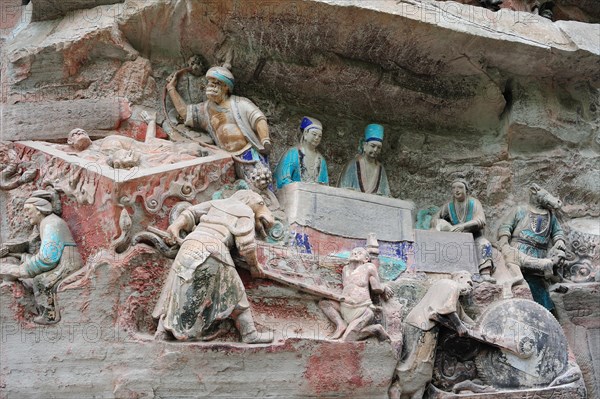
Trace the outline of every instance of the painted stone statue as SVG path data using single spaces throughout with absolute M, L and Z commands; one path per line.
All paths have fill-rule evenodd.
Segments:
M 498 230 L 499 245 L 507 263 L 516 264 L 520 267 L 524 277 L 530 287 L 534 300 L 549 310 L 553 309 L 554 305 L 548 293 L 548 280 L 555 274 L 555 269 L 565 259 L 565 235 L 556 216 L 556 212 L 562 205 L 561 201 L 536 184 L 532 184 L 529 189 L 529 205 L 517 207 L 504 217 Z
M 130 169 L 136 167 L 148 167 L 179 162 L 203 156 L 206 152 L 201 146 L 195 143 L 178 143 L 156 137 L 156 114 L 145 111 L 140 115 L 148 123 L 144 143 L 129 137 L 117 135 L 111 135 L 93 142 L 85 130 L 77 128 L 68 133 L 67 145 L 56 145 L 59 149 L 87 160 L 107 165 L 115 169 Z
M 152 316 L 159 320 L 158 335 L 170 333 L 178 340 L 210 339 L 218 328 L 219 322 L 229 318 L 233 320 L 244 343 L 262 343 L 271 341 L 273 337 L 262 337 L 255 328 L 250 307 L 243 284 L 235 268 L 230 249 L 235 246 L 248 265 L 253 276 L 259 277 L 263 276 L 262 268 L 257 259 L 256 232 L 265 236 L 265 231 L 274 223 L 273 219 L 261 196 L 251 190 L 240 190 L 227 199 L 209 201 L 187 208 L 179 216 L 167 229 L 169 236 L 164 240 L 171 245 L 180 240 L 181 246 L 163 286 L 161 295 Z M 179 237 L 181 231 L 191 232 L 182 241 Z
M 325 314 L 335 325 L 336 329 L 330 338 L 345 341 L 352 341 L 361 340 L 374 336 L 383 341 L 391 339 L 380 324 L 373 324 L 374 317 L 373 306 L 370 294 L 381 295 L 384 300 L 390 299 L 392 292 L 388 287 L 384 287 L 380 280 L 377 268 L 370 260 L 370 255 L 365 248 L 359 247 L 352 250 L 349 260 L 349 264 L 344 267 L 342 273 L 343 290 L 342 295 L 345 299 L 342 303 L 330 300 L 320 300 L 319 306 Z
M 299 145 L 291 148 L 282 156 L 275 170 L 274 176 L 276 181 L 277 189 L 280 189 L 286 185 L 295 182 L 302 182 L 328 184 L 329 180 L 326 161 L 317 148 L 321 141 L 322 133 L 323 128 L 321 122 L 314 118 L 310 117 L 303 117 L 300 124 L 301 138 Z
M 382 149 L 384 132 L 383 126 L 378 124 L 370 124 L 365 128 L 364 141 L 359 154 L 345 166 L 340 178 L 339 187 L 353 189 L 361 192 L 386 196 L 390 196 L 390 190 L 387 176 L 383 165 L 378 159 Z
M 22 254 L 20 264 L 0 263 L 0 274 L 5 278 L 10 277 L 22 280 L 31 279 L 38 314 L 33 321 L 39 324 L 53 324 L 59 321 L 60 317 L 56 304 L 56 290 L 59 283 L 71 273 L 81 268 L 83 263 L 75 242 L 66 222 L 53 212 L 53 205 L 47 199 L 36 196 L 32 196 L 25 201 L 24 212 L 31 224 L 38 228 L 40 243 L 39 250 L 34 255 Z M 39 191 L 37 195 L 45 194 Z
M 475 241 L 480 277 L 483 281 L 494 283 L 495 279 L 490 276 L 493 271 L 492 252 L 492 247 L 489 241 L 483 236 L 486 220 L 482 205 L 476 198 L 469 196 L 470 188 L 467 181 L 459 178 L 453 181 L 451 186 L 453 198 L 450 202 L 444 205 L 433 218 L 435 222 L 435 229 L 441 231 L 468 232 L 472 233 Z
M 37 173 L 35 166 L 25 162 L 21 162 L 17 153 L 12 147 L 12 143 L 0 141 L 0 190 L 12 190 L 22 185 L 33 181 Z
M 208 81 L 206 88 L 207 101 L 196 104 L 187 104 L 176 90 L 177 80 L 177 74 L 172 74 L 167 83 L 167 90 L 177 112 L 184 120 L 186 126 L 208 132 L 217 146 L 232 154 L 236 160 L 236 170 L 238 177 L 248 180 L 250 170 L 247 166 L 259 162 L 268 165 L 266 157 L 270 152 L 272 147 L 266 117 L 255 104 L 247 98 L 238 96 L 232 94 L 234 87 L 234 77 L 227 66 L 209 68 L 206 74 Z
M 472 291 L 472 281 L 469 273 L 464 271 L 452 273 L 452 279 L 441 279 L 434 282 L 420 301 L 411 311 L 403 322 L 404 329 L 403 338 L 404 342 L 400 360 L 396 369 L 394 379 L 389 391 L 389 399 L 421 399 L 428 383 L 432 380 L 439 324 L 456 331 L 461 337 L 468 333 L 468 326 L 474 323 L 470 317 L 465 314 L 459 301 L 460 296 L 467 295 Z

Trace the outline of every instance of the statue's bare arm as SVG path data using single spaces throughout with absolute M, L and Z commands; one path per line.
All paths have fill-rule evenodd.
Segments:
M 177 74 L 172 74 L 167 80 L 167 91 L 174 105 L 176 110 L 184 121 L 187 117 L 187 103 L 183 99 L 176 89 L 177 81 Z

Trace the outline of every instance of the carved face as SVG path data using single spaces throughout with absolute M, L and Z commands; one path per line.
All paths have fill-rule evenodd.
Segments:
M 535 184 L 530 187 L 530 204 L 546 209 L 553 210 L 557 210 L 562 207 L 562 203 L 559 198 L 553 196 L 546 190 Z
M 229 90 L 226 84 L 213 77 L 208 77 L 208 83 L 205 92 L 208 99 L 216 103 L 220 103 L 225 100 L 228 96 Z
M 35 225 L 39 223 L 44 217 L 44 216 L 34 205 L 30 204 L 25 204 L 24 207 L 24 213 L 27 218 L 32 225 Z
M 313 127 L 309 129 L 304 131 L 303 136 L 303 142 L 314 148 L 315 148 L 320 144 L 322 135 L 322 129 L 315 127 Z
M 472 291 L 473 283 L 471 278 L 471 274 L 465 271 L 461 271 L 453 274 L 452 279 L 459 284 L 460 290 L 460 295 L 467 295 Z
M 382 143 L 378 141 L 370 141 L 363 144 L 363 150 L 364 154 L 368 159 L 372 160 L 376 160 L 379 156 L 381 152 L 382 148 Z
M 351 252 L 349 259 L 352 262 L 356 262 L 365 263 L 369 262 L 370 258 L 370 256 L 368 252 L 365 248 L 359 247 L 358 248 L 354 248 Z
M 250 193 L 253 194 L 248 204 L 253 211 L 255 216 L 255 227 L 257 231 L 264 236 L 267 236 L 267 231 L 274 225 L 275 221 L 270 211 L 267 207 L 264 200 L 259 194 L 255 193 Z
M 82 151 L 88 148 L 92 143 L 91 139 L 85 130 L 78 128 L 73 130 L 68 134 L 67 144 L 71 146 L 78 151 Z
M 453 182 L 451 190 L 452 190 L 452 194 L 454 199 L 461 202 L 465 200 L 467 195 L 466 190 L 466 188 L 464 184 L 460 182 Z

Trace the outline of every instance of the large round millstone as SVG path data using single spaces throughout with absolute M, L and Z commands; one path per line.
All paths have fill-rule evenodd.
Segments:
M 480 378 L 490 385 L 501 388 L 528 388 L 546 386 L 550 383 L 565 370 L 568 364 L 568 354 L 567 341 L 560 325 L 553 315 L 542 306 L 530 300 L 524 299 L 509 299 L 494 303 L 484 312 L 478 320 L 478 325 L 484 335 L 495 337 L 501 337 L 519 348 L 519 352 L 528 353 L 528 357 L 522 358 L 504 349 L 491 347 L 479 353 L 475 360 Z

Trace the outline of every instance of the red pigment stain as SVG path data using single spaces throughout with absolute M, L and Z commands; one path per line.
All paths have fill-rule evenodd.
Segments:
M 304 375 L 313 391 L 317 394 L 323 394 L 329 392 L 350 391 L 355 388 L 360 388 L 369 385 L 372 381 L 363 379 L 361 362 L 362 358 L 364 345 L 323 342 L 319 347 L 312 350 L 313 355 L 309 358 Z
M 262 314 L 274 317 L 297 320 L 304 320 L 304 321 L 317 319 L 314 315 L 310 314 L 306 306 L 290 304 L 288 300 L 283 298 L 269 298 L 268 301 L 262 301 L 252 302 L 251 306 L 253 311 Z

